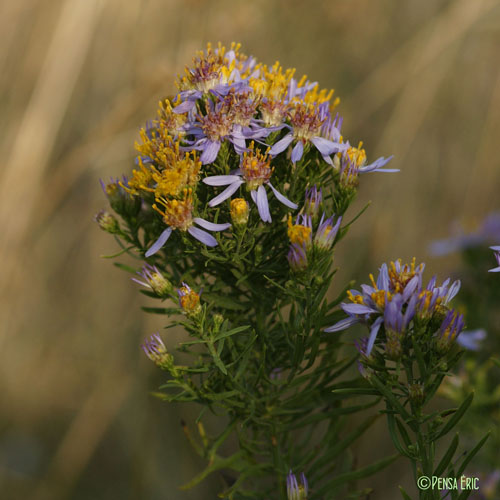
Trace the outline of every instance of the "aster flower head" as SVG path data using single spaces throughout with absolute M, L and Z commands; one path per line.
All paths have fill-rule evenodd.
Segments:
M 307 250 L 304 245 L 296 244 L 291 244 L 287 257 L 290 267 L 294 272 L 301 272 L 307 269 L 308 263 L 307 254 Z
M 178 78 L 177 87 L 184 92 L 199 92 L 200 94 L 215 90 L 222 86 L 226 85 L 234 78 L 237 60 L 242 58 L 239 53 L 240 44 L 232 43 L 228 52 L 220 42 L 215 49 L 209 42 L 205 51 L 199 51 L 195 56 L 191 67 L 186 67 L 184 76 Z
M 491 246 L 493 247 L 489 247 L 494 251 L 494 255 L 498 265 L 498 267 L 493 268 L 488 271 L 491 272 L 500 272 L 500 246 Z
M 289 86 L 296 69 L 290 69 L 284 70 L 277 61 L 273 66 L 269 68 L 265 65 L 260 66 L 258 70 L 249 80 L 249 85 L 256 96 L 258 96 L 260 103 L 259 109 L 263 123 L 269 127 L 276 127 L 281 125 L 286 117 L 290 108 L 290 99 L 288 93 Z
M 329 250 L 332 246 L 340 227 L 342 216 L 338 216 L 335 221 L 335 214 L 330 217 L 326 218 L 323 212 L 318 228 L 314 237 L 314 244 L 316 248 L 323 250 Z
M 417 266 L 414 258 L 410 264 L 403 264 L 400 260 L 392 262 L 388 266 L 384 263 L 380 268 L 377 280 L 370 274 L 371 285 L 361 285 L 361 291 L 351 290 L 347 292 L 348 297 L 352 303 L 342 303 L 341 308 L 347 313 L 348 317 L 325 329 L 325 332 L 334 332 L 343 330 L 359 322 L 367 324 L 371 328 L 365 355 L 369 356 L 373 348 L 379 331 L 385 320 L 388 327 L 398 334 L 407 326 L 413 315 L 417 300 L 411 297 L 420 291 L 422 280 L 423 264 Z M 389 305 L 394 299 L 395 303 L 389 307 Z
M 274 195 L 281 203 L 290 208 L 296 209 L 297 205 L 289 200 L 273 187 L 270 181 L 272 170 L 270 164 L 270 160 L 267 153 L 262 153 L 254 148 L 254 143 L 252 143 L 248 151 L 243 154 L 240 164 L 240 168 L 231 175 L 220 175 L 207 177 L 203 179 L 204 183 L 211 186 L 228 186 L 225 190 L 209 202 L 209 206 L 213 207 L 218 205 L 233 195 L 238 190 L 241 185 L 245 184 L 250 193 L 252 199 L 257 206 L 261 220 L 265 222 L 272 222 L 266 190 L 264 186 L 268 185 Z
M 200 298 L 201 292 L 197 293 L 190 288 L 189 285 L 183 282 L 182 287 L 178 289 L 179 305 L 188 316 L 195 316 L 201 312 Z
M 296 476 L 290 471 L 287 477 L 287 500 L 307 500 L 308 492 L 308 485 L 307 480 L 303 472 L 300 475 L 300 480 L 298 481 Z
M 310 247 L 312 243 L 312 223 L 311 216 L 307 215 L 299 214 L 296 219 L 295 224 L 292 224 L 292 218 L 289 214 L 288 221 L 288 236 L 292 245 L 297 245 L 306 248 L 306 249 Z
M 94 219 L 98 224 L 101 229 L 111 234 L 116 234 L 120 233 L 120 229 L 118 221 L 114 216 L 105 210 L 101 210 L 95 215 Z
M 231 223 L 220 224 L 216 224 L 199 217 L 193 217 L 193 206 L 192 189 L 184 189 L 183 198 L 177 199 L 156 198 L 157 203 L 153 204 L 153 208 L 162 215 L 164 222 L 168 227 L 162 232 L 160 236 L 144 255 L 150 257 L 160 250 L 168 240 L 171 235 L 173 230 L 178 229 L 181 231 L 186 231 L 192 236 L 199 241 L 210 247 L 217 246 L 217 240 L 207 232 L 194 225 L 195 224 L 209 231 L 224 231 L 230 227 Z
M 390 169 L 382 168 L 394 157 L 392 156 L 387 158 L 381 157 L 372 163 L 367 165 L 367 156 L 361 140 L 357 147 L 353 147 L 348 142 L 345 144 L 346 148 L 342 151 L 336 154 L 333 161 L 333 165 L 340 175 L 340 183 L 347 187 L 356 187 L 359 183 L 359 175 L 363 173 L 376 171 L 387 172 L 399 172 L 399 169 Z M 343 138 L 340 136 L 339 142 L 343 143 Z
M 149 264 L 145 264 L 141 271 L 137 272 L 138 275 L 142 277 L 142 280 L 136 278 L 132 278 L 132 280 L 141 285 L 152 290 L 160 297 L 168 297 L 173 290 L 173 286 L 169 280 L 163 276 L 157 267 Z
M 443 256 L 468 249 L 487 245 L 500 240 L 500 212 L 493 212 L 486 216 L 481 222 L 471 229 L 467 229 L 460 221 L 454 221 L 451 230 L 451 235 L 449 238 L 432 241 L 429 246 L 429 251 L 431 255 L 438 256 Z
M 100 180 L 101 188 L 108 199 L 111 207 L 114 210 L 119 214 L 135 216 L 139 211 L 141 206 L 140 200 L 131 196 L 128 191 L 128 179 L 124 174 L 121 179 L 119 178 L 115 179 L 111 178 L 109 182 L 105 183 L 102 179 Z
M 311 187 L 306 189 L 304 206 L 302 210 L 305 214 L 310 216 L 314 218 L 318 215 L 319 211 L 322 201 L 322 188 L 318 189 L 316 185 L 314 185 Z
M 150 338 L 146 340 L 142 346 L 143 350 L 149 359 L 155 363 L 159 368 L 170 370 L 173 366 L 173 356 L 169 354 L 159 334 L 153 334 Z
M 460 335 L 465 325 L 463 314 L 458 313 L 455 309 L 450 309 L 447 313 L 441 325 L 436 337 L 438 350 L 445 353 L 450 347 L 455 339 Z
M 446 313 L 446 307 L 459 291 L 461 286 L 461 281 L 457 280 L 450 284 L 450 278 L 444 281 L 440 287 L 436 285 L 437 281 L 435 275 L 429 282 L 425 289 L 423 289 L 419 292 L 416 307 L 416 312 L 419 317 L 423 319 L 427 319 L 433 316 L 436 312 L 444 310 Z
M 291 131 L 273 145 L 270 151 L 271 156 L 275 156 L 285 151 L 292 142 L 296 142 L 291 154 L 291 162 L 295 163 L 303 158 L 305 144 L 312 144 L 320 153 L 326 162 L 332 163 L 330 156 L 334 153 L 344 150 L 347 146 L 335 141 L 321 137 L 321 132 L 322 126 L 329 116 L 329 111 L 328 102 L 312 103 L 296 100 L 292 109 L 289 113 L 289 116 L 291 125 L 285 125 Z
M 487 332 L 483 329 L 475 329 L 477 330 L 463 331 L 456 338 L 457 343 L 462 347 L 468 350 L 475 351 L 480 350 L 482 342 L 487 336 Z

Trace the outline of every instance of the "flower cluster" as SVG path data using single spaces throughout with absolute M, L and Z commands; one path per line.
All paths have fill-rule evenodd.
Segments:
M 381 266 L 377 280 L 370 274 L 371 285 L 363 284 L 360 291 L 352 290 L 347 292 L 350 303 L 342 303 L 341 307 L 348 317 L 325 329 L 326 333 L 343 330 L 356 323 L 363 323 L 369 325 L 370 333 L 366 342 L 359 344 L 358 348 L 364 356 L 369 357 L 373 350 L 382 326 L 385 334 L 385 351 L 388 359 L 399 359 L 402 353 L 402 341 L 408 333 L 423 330 L 429 327 L 434 330 L 434 341 L 438 350 L 446 351 L 462 332 L 464 327 L 464 319 L 462 314 L 448 306 L 460 289 L 460 284 L 458 280 L 452 283 L 447 279 L 438 287 L 436 277 L 432 278 L 424 288 L 423 283 L 424 263 L 416 266 L 415 259 L 409 264 L 404 264 L 399 260 Z
M 160 102 L 157 119 L 148 122 L 140 132 L 140 140 L 135 144 L 138 154 L 132 176 L 102 186 L 116 212 L 123 214 L 122 205 L 127 204 L 136 212 L 157 214 L 152 241 L 144 254 L 148 259 L 162 249 L 175 231 L 181 234 L 180 242 L 187 242 L 181 233 L 187 233 L 208 247 L 216 247 L 219 241 L 207 231 L 224 232 L 231 228 L 228 215 L 240 225 L 248 220 L 248 201 L 255 203 L 261 222 L 273 222 L 272 207 L 268 195 L 272 194 L 286 209 L 293 210 L 299 208 L 293 199 L 304 194 L 292 186 L 293 168 L 299 168 L 298 164 L 307 164 L 312 175 L 320 175 L 326 165 L 343 180 L 357 178 L 359 173 L 381 169 L 390 159 L 380 158 L 370 165 L 366 165 L 366 153 L 361 147 L 353 148 L 343 138 L 340 131 L 342 120 L 335 111 L 340 99 L 333 99 L 334 91 L 322 89 L 306 77 L 295 79 L 295 69 L 283 69 L 279 63 L 269 67 L 242 53 L 238 44 L 232 44 L 228 50 L 220 44 L 215 47 L 209 44 L 206 50 L 196 54 L 193 63 L 177 81 L 179 93 Z M 118 229 L 101 216 L 101 226 L 112 232 Z M 239 205 L 231 204 L 231 213 L 222 203 L 235 195 L 232 201 L 239 200 Z M 222 222 L 211 222 L 210 214 L 215 215 L 215 209 L 220 211 Z M 324 219 L 323 237 L 331 226 L 331 219 Z M 227 186 L 218 194 L 209 187 Z M 303 250 L 296 248 L 293 260 Z M 284 216 L 282 211 L 276 214 L 279 220 Z M 289 157 L 291 166 L 283 167 Z M 329 239 L 319 243 L 329 246 Z

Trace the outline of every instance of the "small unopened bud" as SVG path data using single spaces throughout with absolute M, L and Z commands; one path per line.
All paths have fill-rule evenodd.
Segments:
M 321 286 L 324 282 L 324 278 L 321 276 L 318 275 L 314 277 L 314 282 L 317 286 Z
M 421 405 L 424 399 L 424 388 L 422 384 L 418 383 L 415 383 L 408 386 L 410 400 L 414 403 L 418 405 Z
M 386 335 L 387 335 L 387 340 L 385 346 L 385 351 L 388 358 L 395 361 L 401 358 L 402 354 L 402 348 L 401 341 L 398 334 L 396 332 L 388 331 Z
M 220 314 L 215 314 L 213 315 L 214 329 L 214 333 L 217 333 L 220 329 L 221 326 L 224 321 L 224 317 Z
M 114 234 L 120 233 L 120 229 L 119 224 L 116 218 L 111 214 L 105 210 L 101 210 L 94 218 L 94 219 L 99 225 L 101 229 L 109 233 Z
M 260 262 L 262 258 L 262 254 L 263 248 L 261 244 L 257 244 L 256 246 L 255 244 L 255 251 L 254 249 L 255 255 L 255 263 L 257 266 Z
M 295 475 L 290 471 L 287 477 L 287 500 L 307 500 L 308 492 L 308 483 L 304 473 L 300 473 L 300 481 L 298 481 Z
M 305 201 L 303 210 L 304 214 L 308 215 L 314 218 L 318 215 L 319 209 L 322 202 L 322 189 L 318 190 L 316 184 L 314 186 L 306 190 Z
M 233 224 L 237 227 L 242 227 L 246 225 L 248 221 L 249 215 L 249 207 L 248 203 L 245 199 L 241 198 L 236 198 L 231 201 L 230 206 L 230 213 Z

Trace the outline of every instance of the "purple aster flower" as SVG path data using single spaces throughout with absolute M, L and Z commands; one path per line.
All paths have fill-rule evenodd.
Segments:
M 219 224 L 212 223 L 202 218 L 192 216 L 193 207 L 191 190 L 187 189 L 184 199 L 170 199 L 158 198 L 156 201 L 164 207 L 162 211 L 155 203 L 152 207 L 161 214 L 168 227 L 164 230 L 154 244 L 148 250 L 145 254 L 146 259 L 160 250 L 165 244 L 171 235 L 173 230 L 178 229 L 182 231 L 186 231 L 195 238 L 206 245 L 212 247 L 217 246 L 217 242 L 215 238 L 207 232 L 193 225 L 195 224 L 209 231 L 223 231 L 231 227 L 231 223 Z
M 322 249 L 326 250 L 330 249 L 334 241 L 339 229 L 342 220 L 342 216 L 338 217 L 335 223 L 334 222 L 335 214 L 325 220 L 325 213 L 323 213 L 319 224 L 318 228 L 314 237 L 314 243 L 316 247 Z
M 494 253 L 496 261 L 497 261 L 498 267 L 490 269 L 489 272 L 500 272 L 500 246 L 491 246 L 493 247 L 489 247 L 496 253 Z
M 426 288 L 420 293 L 417 304 L 417 312 L 420 317 L 430 317 L 435 311 L 437 306 L 447 306 L 452 299 L 456 296 L 461 286 L 461 284 L 459 280 L 454 281 L 450 287 L 450 279 L 445 280 L 441 286 L 436 286 L 436 277 L 434 276 L 429 282 Z
M 169 354 L 159 334 L 153 334 L 150 338 L 146 340 L 142 346 L 143 350 L 150 360 L 154 362 L 158 366 L 163 369 L 167 369 L 173 366 L 173 358 L 171 354 Z
M 447 313 L 442 323 L 438 333 L 438 337 L 442 339 L 451 341 L 455 339 L 462 331 L 465 324 L 464 320 L 463 315 L 459 313 L 455 310 L 451 309 Z
M 252 143 L 249 151 L 244 153 L 238 170 L 231 175 L 222 175 L 207 177 L 202 180 L 205 184 L 213 186 L 228 186 L 225 190 L 209 202 L 210 207 L 216 206 L 232 196 L 242 184 L 246 183 L 247 187 L 250 191 L 252 199 L 257 206 L 261 220 L 265 222 L 272 222 L 269 207 L 266 189 L 263 185 L 268 185 L 276 198 L 283 204 L 292 209 L 296 209 L 297 205 L 289 200 L 273 187 L 270 181 L 272 171 L 267 153 L 263 154 L 253 148 Z
M 452 224 L 451 235 L 449 238 L 433 241 L 429 246 L 429 251 L 431 255 L 437 256 L 441 256 L 471 248 L 482 246 L 488 243 L 492 243 L 500 239 L 500 212 L 495 212 L 486 216 L 478 228 L 473 231 L 467 232 L 461 224 L 456 221 Z
M 290 129 L 290 132 L 272 146 L 270 153 L 271 156 L 275 156 L 286 150 L 291 143 L 295 140 L 296 144 L 292 150 L 291 159 L 294 164 L 301 159 L 303 155 L 305 144 L 312 143 L 321 154 L 325 161 L 332 163 L 330 156 L 332 154 L 347 149 L 347 145 L 321 137 L 321 132 L 322 126 L 329 117 L 328 102 L 324 102 L 316 105 L 308 104 L 299 101 L 294 106 L 293 110 L 289 113 L 291 126 L 285 124 L 285 127 Z
M 168 279 L 163 276 L 156 266 L 153 266 L 149 264 L 145 264 L 140 272 L 136 273 L 144 279 L 140 280 L 136 278 L 132 278 L 133 281 L 141 285 L 154 291 L 159 297 L 167 297 L 173 290 L 173 286 Z
M 292 270 L 297 272 L 304 271 L 307 267 L 307 251 L 305 245 L 296 244 L 292 244 L 288 253 L 287 259 Z
M 308 490 L 308 485 L 307 480 L 303 472 L 300 475 L 300 482 L 298 482 L 296 477 L 290 469 L 287 479 L 287 500 L 307 500 Z
M 200 159 L 203 164 L 211 163 L 216 159 L 223 141 L 227 140 L 232 143 L 237 153 L 241 154 L 246 151 L 246 140 L 264 138 L 275 129 L 262 127 L 254 117 L 257 105 L 257 101 L 248 93 L 239 94 L 231 91 L 226 97 L 215 102 L 209 99 L 206 103 L 206 114 L 197 114 L 197 121 L 193 123 L 186 133 L 195 137 L 191 145 L 185 147 L 186 150 L 198 150 L 202 151 Z
M 318 214 L 322 200 L 322 189 L 318 190 L 316 184 L 310 188 L 306 189 L 305 197 L 305 201 L 303 209 L 304 213 L 314 218 Z
M 477 330 L 465 331 L 461 332 L 456 339 L 457 343 L 464 348 L 468 350 L 477 351 L 480 349 L 482 341 L 486 338 L 487 334 L 484 329 L 475 329 Z

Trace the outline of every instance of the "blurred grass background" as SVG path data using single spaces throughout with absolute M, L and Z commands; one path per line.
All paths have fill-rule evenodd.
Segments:
M 0 499 L 216 499 L 216 479 L 184 494 L 177 489 L 202 467 L 187 444 L 179 422 L 196 414 L 196 409 L 165 405 L 147 395 L 162 379 L 138 348 L 144 336 L 162 327 L 161 317 L 147 317 L 139 308 L 146 303 L 128 277 L 99 256 L 116 251 L 115 243 L 92 222 L 92 215 L 107 204 L 97 181 L 130 171 L 138 128 L 155 113 L 158 99 L 174 90 L 173 79 L 207 41 L 242 41 L 244 51 L 271 65 L 276 59 L 332 89 L 341 97 L 340 113 L 344 116 L 344 134 L 354 142 L 363 139 L 370 158 L 395 154 L 391 167 L 401 168 L 399 175 L 368 174 L 363 178 L 357 205 L 373 200 L 371 208 L 354 227 L 337 255 L 339 283 L 354 276 L 360 281 L 381 262 L 399 257 L 426 260 L 431 271 L 442 277 L 456 265 L 454 258 L 435 260 L 427 256 L 428 241 L 447 235 L 451 222 L 457 218 L 470 227 L 499 205 L 500 173 L 497 148 L 500 126 L 500 0 L 248 0 L 18 0 L 0 3 L 0 131 L 0 229 Z M 407 471 L 402 463 L 378 476 L 372 500 L 398 498 L 395 479 Z M 377 450 L 391 448 L 383 427 L 368 436 L 361 450 L 365 461 Z M 171 342 L 182 334 L 173 332 Z

